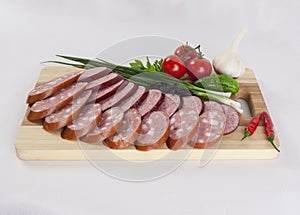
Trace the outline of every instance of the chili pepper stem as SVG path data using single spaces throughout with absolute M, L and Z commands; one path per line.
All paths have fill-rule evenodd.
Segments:
M 274 141 L 269 141 L 272 145 L 276 151 L 280 152 L 280 151 L 277 147 L 273 142 Z
M 275 145 L 273 141 L 274 141 L 274 137 L 270 136 L 269 138 L 268 136 L 268 141 L 271 143 L 275 150 L 277 150 L 279 153 L 280 151 L 276 145 Z
M 251 135 L 249 131 L 245 131 L 244 136 L 241 140 L 242 141 L 246 138 L 250 136 Z

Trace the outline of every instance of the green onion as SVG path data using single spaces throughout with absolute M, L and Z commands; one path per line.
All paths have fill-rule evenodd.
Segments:
M 229 98 L 231 95 L 230 93 L 226 93 L 209 90 L 204 89 L 187 82 L 183 80 L 179 80 L 170 76 L 163 72 L 146 72 L 143 70 L 126 66 L 123 66 L 108 62 L 102 59 L 92 59 L 76 57 L 61 55 L 55 55 L 67 60 L 73 61 L 72 63 L 68 63 L 61 61 L 47 61 L 43 63 L 55 63 L 72 66 L 79 68 L 86 68 L 86 69 L 98 67 L 106 67 L 117 73 L 122 76 L 129 81 L 142 86 L 148 88 L 152 85 L 158 82 L 162 82 L 166 83 L 170 85 L 176 85 L 182 88 L 187 88 L 191 93 L 200 98 L 206 100 L 213 100 L 230 106 L 237 110 L 240 113 L 244 112 L 242 111 L 240 103 L 239 103 Z

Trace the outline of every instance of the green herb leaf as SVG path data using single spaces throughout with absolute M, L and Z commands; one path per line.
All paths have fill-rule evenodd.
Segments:
M 147 69 L 151 71 L 154 67 L 152 66 L 150 62 L 149 57 L 146 57 L 147 62 L 146 63 Z
M 138 60 L 134 60 L 136 61 L 130 63 L 130 66 L 133 68 L 144 70 L 145 68 L 142 62 L 143 61 Z
M 161 60 L 156 60 L 153 65 L 154 65 L 156 71 L 163 72 L 162 67 L 163 59 L 159 59 Z

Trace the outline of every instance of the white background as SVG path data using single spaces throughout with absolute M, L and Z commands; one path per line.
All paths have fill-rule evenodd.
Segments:
M 84 1 L 77 0 L 61 1 L 57 0 L 45 1 L 32 0 L 16 1 L 0 0 L 0 45 L 1 79 L 0 90 L 1 94 L 0 129 L 1 138 L 0 149 L 0 214 L 80 214 L 231 214 L 243 215 L 248 214 L 300 214 L 299 198 L 300 192 L 300 161 L 299 84 L 300 28 L 299 1 L 260 0 L 242 1 L 238 0 L 212 1 L 157 0 L 147 1 L 136 0 Z M 15 156 L 14 143 L 26 107 L 25 103 L 26 95 L 33 86 L 42 67 L 40 62 L 54 58 L 56 53 L 93 57 L 101 50 L 124 39 L 140 35 L 161 35 L 196 44 L 201 43 L 207 57 L 211 58 L 229 45 L 241 26 L 247 26 L 249 30 L 240 47 L 240 53 L 250 67 L 255 71 L 280 137 L 282 151 L 277 160 L 214 161 L 204 168 L 198 168 L 196 162 L 186 162 L 175 172 L 161 179 L 144 183 L 132 183 L 120 181 L 109 177 L 100 172 L 87 162 L 23 162 Z

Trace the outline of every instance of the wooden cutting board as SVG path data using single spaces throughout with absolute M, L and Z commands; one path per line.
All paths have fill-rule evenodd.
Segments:
M 243 116 L 240 119 L 240 124 L 236 131 L 231 134 L 224 136 L 221 142 L 213 148 L 207 149 L 195 149 L 187 148 L 174 152 L 165 147 L 147 152 L 136 151 L 134 147 L 122 150 L 111 150 L 102 145 L 92 145 L 77 141 L 71 141 L 65 140 L 60 137 L 60 131 L 48 132 L 42 128 L 42 122 L 31 122 L 26 119 L 28 109 L 20 128 L 15 145 L 17 156 L 23 160 L 88 160 L 120 160 L 124 159 L 129 160 L 155 160 L 159 159 L 166 160 L 176 160 L 180 159 L 197 160 L 205 157 L 215 159 L 271 159 L 276 157 L 278 153 L 266 139 L 263 125 L 259 126 L 254 135 L 250 137 L 242 142 L 239 140 L 242 138 L 245 126 L 250 119 Z M 248 102 L 252 116 L 262 111 L 268 111 L 260 89 L 254 74 L 249 68 L 242 77 L 239 78 L 240 90 L 238 94 L 234 96 L 234 99 L 242 98 Z M 41 84 L 51 79 L 79 69 L 71 67 L 65 67 L 59 66 L 57 67 L 45 67 L 41 72 L 38 80 L 37 85 Z M 279 147 L 278 137 L 276 135 L 275 140 L 275 144 Z

